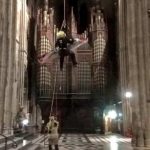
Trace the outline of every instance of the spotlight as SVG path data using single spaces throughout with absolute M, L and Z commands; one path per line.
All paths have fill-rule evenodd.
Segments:
M 22 121 L 23 125 L 27 125 L 29 122 L 29 120 L 27 119 L 25 119 Z
M 131 98 L 132 97 L 132 93 L 128 91 L 128 92 L 125 93 L 126 98 Z
M 111 110 L 110 112 L 109 110 L 108 116 L 112 119 L 116 119 L 117 115 L 117 114 L 115 110 Z

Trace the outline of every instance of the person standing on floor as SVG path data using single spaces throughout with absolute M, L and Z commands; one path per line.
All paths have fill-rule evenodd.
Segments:
M 49 150 L 52 150 L 52 145 L 56 146 L 55 147 L 55 150 L 59 150 L 58 144 L 59 134 L 58 135 L 59 122 L 53 117 L 55 116 L 51 116 L 48 123 L 47 124 L 48 135 L 49 133 L 48 137 L 49 145 Z

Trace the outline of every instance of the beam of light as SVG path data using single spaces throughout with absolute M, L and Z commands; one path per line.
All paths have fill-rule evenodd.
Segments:
M 118 140 L 116 136 L 112 136 L 111 138 L 110 136 L 110 150 L 118 150 L 118 142 L 117 144 Z
M 110 145 L 110 150 L 118 150 L 118 143 L 114 142 L 111 142 Z
M 23 145 L 24 147 L 27 143 L 27 140 L 23 140 Z

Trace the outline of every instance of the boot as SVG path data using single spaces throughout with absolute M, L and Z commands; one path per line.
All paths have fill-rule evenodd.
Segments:
M 64 70 L 63 69 L 64 58 L 63 54 L 61 57 L 60 55 L 60 71 Z
M 74 67 L 78 66 L 77 65 L 76 57 L 74 52 L 71 51 L 70 54 L 71 60 L 73 64 Z
M 52 150 L 52 145 L 49 145 L 49 150 Z
M 55 145 L 55 150 L 59 150 L 58 145 Z

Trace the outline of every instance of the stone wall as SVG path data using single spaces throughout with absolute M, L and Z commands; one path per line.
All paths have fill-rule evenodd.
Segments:
M 13 0 L 5 1 L 7 0 L 2 0 L 0 3 L 0 133 L 11 133 L 14 123 L 14 119 L 18 110 L 20 106 L 24 106 L 25 110 L 25 113 L 28 113 L 28 109 L 29 105 L 27 93 L 28 89 L 27 82 L 27 54 L 28 56 L 27 47 L 27 35 L 28 23 L 29 17 L 27 9 L 26 0 Z M 25 83 L 26 81 L 26 85 L 25 87 Z

